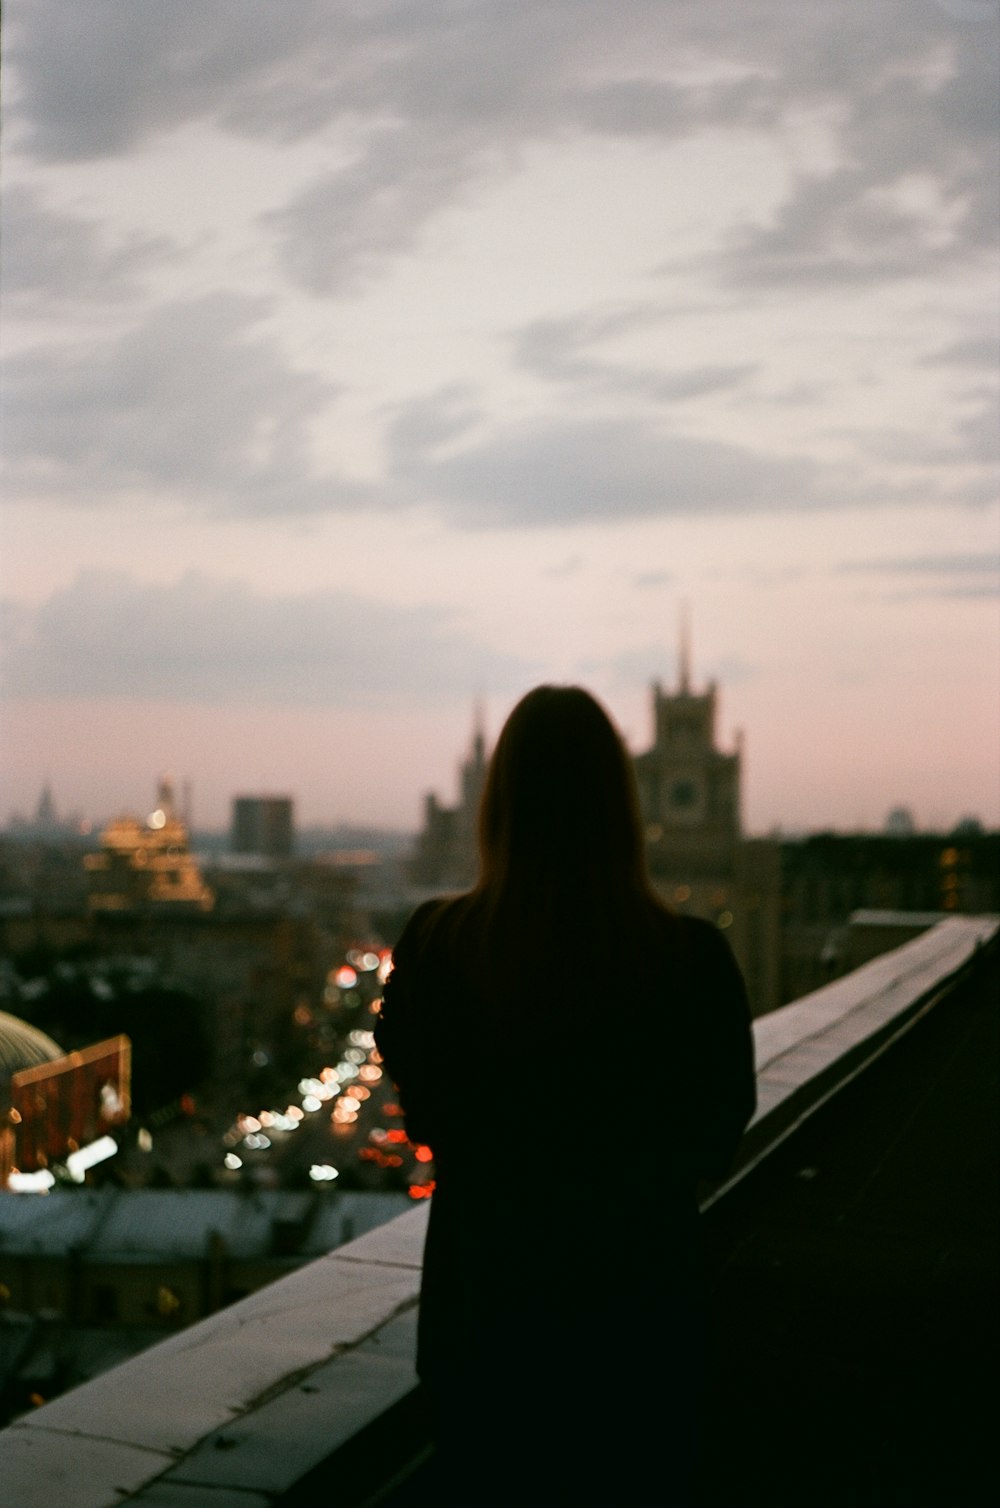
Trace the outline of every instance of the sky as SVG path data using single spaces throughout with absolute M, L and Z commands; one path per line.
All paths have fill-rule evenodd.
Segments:
M 427 791 L 451 802 L 477 715 L 491 742 L 517 698 L 539 681 L 583 683 L 601 699 L 635 753 L 651 744 L 651 683 L 677 684 L 681 620 L 689 622 L 694 687 L 718 682 L 718 747 L 744 746 L 743 822 L 748 833 L 878 829 L 900 804 L 928 831 L 971 817 L 1000 826 L 1000 158 L 997 0 L 236 0 L 5 0 L 1 25 L 0 258 L 3 495 L 0 824 L 33 811 L 47 781 L 59 811 L 97 819 L 150 809 L 162 773 L 187 786 L 194 826 L 225 828 L 234 794 L 292 794 L 299 824 L 340 822 L 415 831 Z

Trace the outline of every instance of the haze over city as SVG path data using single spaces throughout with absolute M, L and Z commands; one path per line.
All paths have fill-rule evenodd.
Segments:
M 478 705 L 490 740 L 518 695 L 540 680 L 581 681 L 602 698 L 636 752 L 650 743 L 649 683 L 677 681 L 680 615 L 690 614 L 693 682 L 719 681 L 722 747 L 743 730 L 746 830 L 879 827 L 902 804 L 922 828 L 947 829 L 966 816 L 1000 825 L 1000 595 L 997 6 L 984 0 L 883 0 L 842 8 L 815 0 L 657 0 L 354 4 L 9 0 L 3 9 L 2 238 L 4 437 L 1 823 L 33 809 L 47 780 L 60 809 L 97 817 L 150 807 L 160 773 L 191 784 L 195 823 L 224 828 L 236 792 L 291 793 L 299 820 L 416 829 L 426 790 L 450 799 Z

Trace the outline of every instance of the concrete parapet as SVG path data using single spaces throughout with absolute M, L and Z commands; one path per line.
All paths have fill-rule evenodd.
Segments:
M 22 1508 L 111 1508 L 124 1502 L 177 1508 L 210 1502 L 222 1508 L 260 1508 L 309 1498 L 319 1490 L 343 1508 L 375 1503 L 384 1484 L 420 1451 L 418 1396 L 412 1357 L 427 1206 L 419 1206 L 49 1403 L 0 1431 L 0 1501 Z M 705 1204 L 715 1201 L 807 1117 L 857 1074 L 973 966 L 978 954 L 997 936 L 1000 918 L 951 917 L 893 952 L 754 1022 L 759 1104 L 729 1180 L 706 1193 Z

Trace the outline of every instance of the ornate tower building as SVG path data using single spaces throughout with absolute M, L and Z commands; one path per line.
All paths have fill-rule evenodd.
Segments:
M 717 686 L 713 680 L 701 694 L 692 690 L 684 657 L 678 691 L 666 694 L 658 681 L 652 687 L 654 739 L 651 748 L 634 759 L 652 863 L 662 847 L 676 861 L 683 856 L 713 867 L 730 864 L 741 838 L 740 798 L 741 752 L 738 742 L 734 752 L 722 752 L 716 745 Z
M 675 908 L 707 917 L 724 929 L 745 974 L 755 1015 L 778 1005 L 781 937 L 779 848 L 772 840 L 745 838 L 741 821 L 742 737 L 737 733 L 732 751 L 721 750 L 716 743 L 718 688 L 713 680 L 700 692 L 692 688 L 687 624 L 682 622 L 678 689 L 666 693 L 658 681 L 652 687 L 653 745 L 634 758 L 651 875 L 659 891 Z

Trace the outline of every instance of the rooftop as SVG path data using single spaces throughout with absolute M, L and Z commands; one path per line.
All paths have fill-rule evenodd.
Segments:
M 803 1508 L 979 1504 L 995 1475 L 991 1443 L 997 1323 L 997 917 L 954 917 L 815 993 L 754 1022 L 761 1101 L 726 1184 L 706 1193 L 703 1207 L 720 1342 L 702 1508 Z M 414 1508 L 435 1500 L 412 1361 L 425 1208 L 417 1207 L 20 1419 L 0 1434 L 0 1499 L 28 1508 L 110 1508 L 110 1504 L 286 1508 L 336 1494 L 337 1508 Z

